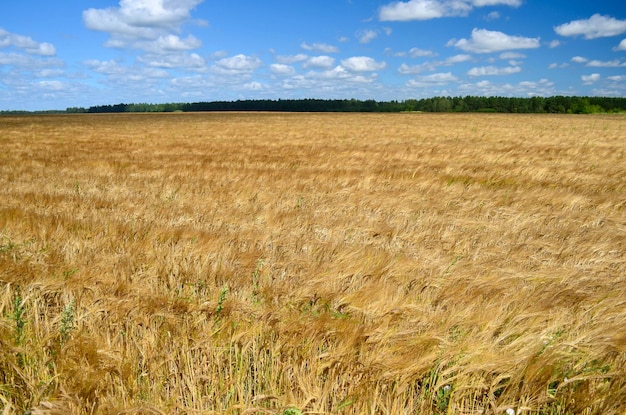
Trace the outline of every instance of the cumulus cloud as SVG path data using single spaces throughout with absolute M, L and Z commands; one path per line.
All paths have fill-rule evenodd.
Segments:
M 183 39 L 175 35 L 169 34 L 170 35 L 160 36 L 153 44 L 160 50 L 167 51 L 171 51 L 190 50 L 199 48 L 201 46 L 202 42 L 198 39 L 192 35 L 190 35 Z
M 290 76 L 294 74 L 295 74 L 295 70 L 293 66 L 290 65 L 277 63 L 278 64 L 271 64 L 270 66 L 270 70 L 273 74 L 281 76 Z
M 34 41 L 31 37 L 11 33 L 1 28 L 0 29 L 0 47 L 13 47 L 21 50 L 29 54 L 44 56 L 52 56 L 56 55 L 56 48 L 51 43 L 43 42 L 42 43 Z
M 618 20 L 612 17 L 595 14 L 588 19 L 576 20 L 554 27 L 555 32 L 562 36 L 578 36 L 582 35 L 586 39 L 593 39 L 603 37 L 609 37 L 618 35 L 626 32 L 626 20 Z
M 308 55 L 304 54 L 299 54 L 295 55 L 283 56 L 278 56 L 275 58 L 278 63 L 285 64 L 294 64 L 294 63 L 306 61 L 309 57 Z
M 160 46 L 186 50 L 200 47 L 200 41 L 192 36 L 184 40 L 170 33 L 179 30 L 181 25 L 190 18 L 190 12 L 204 0 L 120 0 L 119 7 L 112 7 L 104 9 L 91 8 L 83 11 L 83 22 L 88 29 L 109 33 L 111 37 L 104 46 L 121 48 L 128 47 L 142 49 L 148 47 L 153 52 Z
M 500 18 L 500 16 L 499 12 L 495 11 L 493 11 L 488 14 L 488 15 L 485 16 L 485 20 L 489 21 L 494 20 L 496 20 Z
M 590 75 L 585 75 L 581 76 L 581 79 L 585 85 L 590 85 L 600 80 L 601 76 L 600 74 L 595 73 Z
M 431 50 L 426 50 L 418 48 L 411 48 L 408 52 L 406 51 L 395 52 L 390 48 L 385 48 L 385 54 L 398 57 L 403 57 L 410 56 L 411 58 L 428 57 L 432 57 L 437 56 L 437 53 Z
M 471 55 L 465 54 L 458 54 L 447 58 L 443 60 L 427 62 L 418 65 L 414 65 L 410 66 L 403 63 L 399 66 L 398 72 L 405 75 L 410 74 L 415 74 L 427 71 L 432 71 L 436 70 L 439 66 L 451 66 L 455 65 L 459 63 L 470 61 L 472 59 Z
M 521 59 L 526 58 L 526 55 L 522 54 L 523 53 L 511 52 L 505 52 L 501 54 L 500 53 L 499 58 L 504 60 L 511 59 Z
M 117 61 L 113 60 L 104 61 L 93 59 L 82 62 L 86 66 L 94 72 L 108 76 L 109 81 L 118 84 L 125 84 L 126 82 L 139 83 L 161 78 L 168 78 L 169 74 L 165 71 L 161 69 L 144 67 L 130 66 L 126 66 Z
M 98 73 L 110 75 L 124 73 L 126 69 L 116 61 L 114 60 L 103 61 L 95 59 L 92 59 L 82 62 L 93 71 Z
M 152 67 L 171 68 L 177 68 L 200 69 L 205 68 L 206 64 L 205 60 L 202 57 L 195 53 L 188 54 L 186 53 L 172 53 L 174 54 L 160 55 L 151 55 L 140 57 L 138 57 L 138 61 Z
M 202 44 L 202 42 L 194 36 L 190 35 L 185 38 L 181 38 L 176 35 L 168 34 L 170 35 L 163 35 L 154 40 L 144 41 L 138 41 L 134 42 L 133 47 L 154 54 L 169 54 L 173 52 L 187 51 L 199 48 Z M 109 40 L 104 46 L 122 48 L 126 46 L 126 43 L 113 40 Z
M 576 56 L 572 58 L 571 61 L 578 63 L 584 63 L 588 61 L 588 59 L 584 57 L 578 56 Z
M 504 5 L 512 7 L 518 7 L 522 4 L 522 0 L 473 0 L 470 2 L 473 6 L 478 7 L 491 6 Z
M 303 79 L 307 79 L 310 80 L 315 79 L 350 82 L 357 83 L 369 83 L 373 81 L 374 77 L 368 77 L 360 75 L 356 75 L 346 68 L 341 65 L 339 65 L 332 69 L 320 72 L 313 71 L 308 73 Z M 311 85 L 315 87 L 315 84 Z
M 37 84 L 40 88 L 53 91 L 61 91 L 65 89 L 68 85 L 64 82 L 56 80 L 51 80 L 49 81 L 41 81 L 37 82 Z
M 339 52 L 339 50 L 336 46 L 330 45 L 323 43 L 319 43 L 309 44 L 305 42 L 304 41 L 301 45 L 302 48 L 308 51 L 311 51 L 325 53 L 335 53 Z
M 626 62 L 621 62 L 620 60 L 616 59 L 611 61 L 606 61 L 592 60 L 588 62 L 587 62 L 586 66 L 591 67 L 626 67 Z
M 356 57 L 352 57 L 341 61 L 341 65 L 345 68 L 352 71 L 359 72 L 368 72 L 380 70 L 386 67 L 386 62 L 378 62 L 373 59 L 369 57 L 361 56 Z
M 458 82 L 458 78 L 448 71 L 447 73 L 437 73 L 425 76 L 422 76 L 415 79 L 409 80 L 406 85 L 410 87 L 425 87 L 440 86 L 448 84 L 454 82 Z
M 409 65 L 402 63 L 398 69 L 398 73 L 404 75 L 408 75 L 415 74 L 423 72 L 430 70 L 435 70 L 436 66 L 432 65 L 431 63 L 427 63 L 416 65 Z
M 561 45 L 559 40 L 552 40 L 548 45 L 549 48 L 555 48 Z
M 334 66 L 335 59 L 329 56 L 323 55 L 321 56 L 311 57 L 306 60 L 302 65 L 302 67 L 307 68 L 319 68 L 328 69 Z
M 617 47 L 613 48 L 614 51 L 626 51 L 626 39 L 623 39 L 619 44 Z
M 373 30 L 366 30 L 358 32 L 357 32 L 356 36 L 359 41 L 359 43 L 365 44 L 370 43 L 370 42 L 378 37 L 378 32 L 377 32 Z
M 468 71 L 468 75 L 472 77 L 485 76 L 492 76 L 509 75 L 521 72 L 521 67 L 517 66 L 502 67 L 488 66 L 483 67 L 474 67 Z
M 548 69 L 561 69 L 569 66 L 569 64 L 568 63 L 564 63 L 558 64 L 560 63 L 551 63 L 548 67 Z
M 432 0 L 411 0 L 407 2 L 397 2 L 391 3 L 382 7 L 379 12 L 379 19 L 382 21 L 399 21 L 426 20 L 448 16 L 454 16 L 465 15 L 471 10 L 471 6 L 465 2 L 443 2 Z
M 252 82 L 250 82 L 243 85 L 243 89 L 253 91 L 258 91 L 263 89 L 264 88 L 262 84 L 258 82 L 254 81 Z
M 410 0 L 408 1 L 398 1 L 390 3 L 381 7 L 379 11 L 379 19 L 382 21 L 399 21 L 426 20 L 445 17 L 458 16 L 465 16 L 475 7 L 479 7 L 499 5 L 505 5 L 515 7 L 521 6 L 522 0 Z
M 495 83 L 487 80 L 483 80 L 475 83 L 465 83 L 459 86 L 458 90 L 460 95 L 468 94 L 488 96 L 546 96 L 555 95 L 554 83 L 546 79 L 542 79 L 538 81 L 523 81 L 516 84 L 506 83 Z
M 417 48 L 411 48 L 408 53 L 410 57 L 414 58 L 421 57 L 429 57 L 436 56 L 437 54 L 431 50 L 425 50 Z
M 91 8 L 83 12 L 84 21 L 88 28 L 96 30 L 103 30 L 109 32 L 114 32 L 122 28 L 161 27 L 173 28 L 177 26 L 190 17 L 190 11 L 204 0 L 120 0 L 118 8 L 97 9 Z
M 260 58 L 249 56 L 243 54 L 239 54 L 231 57 L 221 59 L 215 62 L 212 68 L 213 72 L 223 75 L 234 75 L 251 74 L 262 65 Z
M 467 52 L 480 53 L 489 53 L 517 49 L 528 49 L 540 47 L 540 37 L 533 38 L 518 36 L 513 36 L 497 31 L 491 31 L 484 29 L 475 29 L 472 30 L 471 39 L 462 39 L 458 40 L 454 39 L 448 42 L 448 46 L 454 46 Z
M 453 65 L 458 63 L 470 61 L 472 59 L 471 55 L 465 54 L 458 54 L 447 58 L 443 61 L 442 61 L 437 64 L 444 66 Z

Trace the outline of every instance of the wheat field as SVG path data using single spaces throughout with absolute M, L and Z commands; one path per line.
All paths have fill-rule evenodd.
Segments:
M 16 414 L 624 414 L 626 408 L 626 116 L 509 115 L 495 114 L 314 114 L 208 113 L 27 116 L 0 116 L 0 414 Z

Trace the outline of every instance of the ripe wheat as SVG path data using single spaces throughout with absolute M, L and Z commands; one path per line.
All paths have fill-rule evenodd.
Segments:
M 585 116 L 450 114 L 151 114 L 0 117 L 0 410 L 4 414 L 128 413 L 321 414 L 478 414 L 487 413 L 568 414 L 623 413 L 626 409 L 626 159 L 626 118 L 622 116 Z

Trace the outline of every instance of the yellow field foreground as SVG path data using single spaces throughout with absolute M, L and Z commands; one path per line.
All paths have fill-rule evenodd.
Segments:
M 626 117 L 475 114 L 214 114 L 208 113 L 0 117 L 0 412 L 4 414 L 140 414 L 608 414 L 626 412 Z

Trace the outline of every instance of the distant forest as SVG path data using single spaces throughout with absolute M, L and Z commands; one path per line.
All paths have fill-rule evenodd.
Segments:
M 464 96 L 466 97 L 438 97 L 381 102 L 373 100 L 358 100 L 354 99 L 334 100 L 319 99 L 253 100 L 223 101 L 188 103 L 171 103 L 159 104 L 139 103 L 92 106 L 88 108 L 78 107 L 71 107 L 63 111 L 43 111 L 38 113 L 114 113 L 137 112 L 181 112 L 222 111 L 260 111 L 283 112 L 453 112 L 537 113 L 558 113 L 581 114 L 626 112 L 626 97 L 580 97 L 574 96 L 532 97 L 528 98 L 504 97 Z M 5 111 L 2 113 L 21 113 L 18 111 Z
M 467 96 L 463 97 L 437 97 L 399 101 L 380 102 L 372 100 L 358 100 L 354 99 L 344 100 L 306 99 L 282 100 L 251 100 L 156 104 L 125 104 L 94 106 L 89 108 L 68 108 L 65 112 L 72 113 L 80 112 L 93 113 L 144 112 L 170 112 L 179 111 L 188 112 L 211 111 L 263 111 L 286 112 L 410 112 L 414 111 L 429 112 L 486 112 L 509 113 L 567 113 L 580 114 L 626 112 L 626 98 L 592 97 L 561 96 L 521 98 L 500 97 Z

